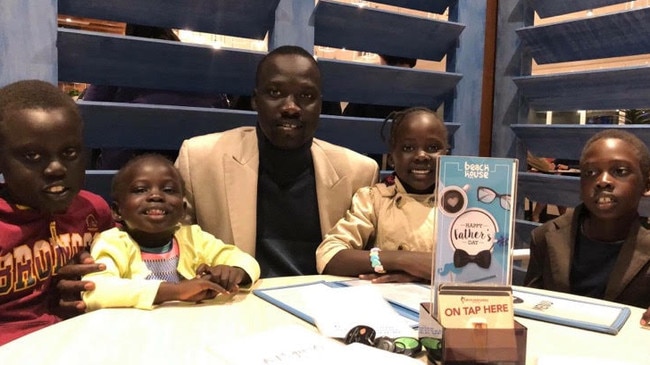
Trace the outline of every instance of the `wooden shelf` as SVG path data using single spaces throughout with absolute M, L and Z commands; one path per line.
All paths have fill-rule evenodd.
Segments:
M 514 77 L 513 80 L 521 93 L 527 100 L 531 108 L 538 111 L 560 111 L 583 110 L 643 109 L 650 107 L 650 66 L 634 67 L 547 75 Z
M 374 65 L 325 59 L 320 59 L 319 63 L 322 74 L 322 81 L 323 97 L 328 100 L 337 100 L 371 104 L 411 106 L 421 105 L 436 109 L 447 96 L 454 91 L 456 85 L 462 77 L 460 74 L 418 70 L 398 67 Z
M 607 129 L 615 128 L 631 132 L 642 140 L 648 145 L 650 145 L 650 125 L 545 125 L 523 124 L 512 124 L 511 128 L 515 134 L 534 155 L 542 157 L 550 157 L 579 160 L 582 149 L 589 138 L 598 132 Z
M 452 5 L 457 3 L 458 0 L 438 0 L 434 1 L 430 0 L 372 0 L 373 2 L 396 6 L 411 9 L 434 13 L 443 14 L 448 7 Z
M 256 112 L 250 111 L 138 104 L 80 101 L 79 105 L 85 122 L 85 143 L 89 147 L 156 149 L 179 149 L 182 141 L 193 136 L 222 131 L 242 126 L 254 126 L 257 122 Z M 340 116 L 322 115 L 316 134 L 318 138 L 364 153 L 386 153 L 386 144 L 380 139 L 380 129 L 383 121 L 379 119 L 344 117 Z M 447 126 L 450 138 L 460 125 L 448 122 Z
M 59 29 L 58 51 L 59 63 L 59 80 L 63 82 L 77 82 L 132 87 L 210 93 L 222 92 L 249 96 L 254 87 L 254 77 L 257 64 L 264 54 L 260 52 L 226 49 L 216 49 L 206 46 L 193 45 L 176 42 L 110 35 L 100 33 L 63 29 Z M 412 69 L 321 59 L 319 63 L 323 76 L 323 93 L 326 100 L 410 106 L 423 105 L 435 108 L 441 103 L 445 96 L 452 92 L 461 78 L 460 74 L 416 70 Z
M 611 5 L 627 2 L 629 0 L 579 0 L 581 1 L 573 0 L 528 0 L 529 4 L 535 9 L 539 17 L 543 18 L 565 14 L 573 12 L 591 9 Z
M 175 106 L 102 102 L 78 101 L 85 122 L 84 137 L 86 146 L 92 148 L 127 148 L 150 149 L 164 149 L 175 150 L 179 149 L 183 140 L 195 136 L 229 129 L 241 126 L 256 124 L 256 114 L 251 111 L 245 111 L 225 109 L 215 109 Z
M 59 69 L 59 80 L 63 82 L 80 82 L 107 85 L 208 93 L 219 92 L 238 94 L 250 94 L 254 86 L 254 77 L 257 64 L 265 54 L 260 52 L 226 49 L 214 49 L 208 46 L 196 45 L 170 41 L 158 40 L 65 29 L 59 28 L 57 42 Z
M 279 0 L 192 0 L 191 2 L 180 0 L 58 0 L 58 13 L 67 15 L 116 21 L 169 28 L 189 29 L 196 31 L 234 36 L 261 40 L 274 25 L 275 13 Z
M 526 48 L 538 64 L 542 64 L 636 55 L 650 53 L 650 7 L 622 12 L 547 25 L 522 28 L 516 31 Z
M 517 194 L 519 199 L 526 197 L 530 200 L 549 204 L 573 207 L 580 203 L 580 188 L 579 177 L 571 176 L 552 175 L 539 173 L 524 172 L 520 172 L 518 177 Z M 552 185 L 552 189 L 548 188 Z
M 407 15 L 364 7 L 324 0 L 320 0 L 314 10 L 313 19 L 316 45 L 352 50 L 363 51 L 420 59 L 440 61 L 457 42 L 459 36 L 465 26 L 461 24 Z

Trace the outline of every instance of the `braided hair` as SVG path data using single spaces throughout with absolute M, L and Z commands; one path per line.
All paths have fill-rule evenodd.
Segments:
M 383 142 L 387 143 L 390 150 L 395 144 L 395 138 L 396 132 L 402 122 L 408 115 L 416 113 L 429 113 L 433 115 L 437 121 L 444 125 L 444 123 L 439 119 L 434 111 L 426 107 L 411 107 L 401 111 L 393 111 L 383 120 L 380 132 L 380 136 Z M 444 133 L 444 140 L 448 141 L 447 129 L 443 127 Z M 384 134 L 388 124 L 390 124 L 389 135 Z
M 383 121 L 380 131 L 380 136 L 383 142 L 387 143 L 389 151 L 396 145 L 395 135 L 399 127 L 405 118 L 409 115 L 417 113 L 428 113 L 434 116 L 436 121 L 437 121 L 443 126 L 442 130 L 444 134 L 445 148 L 447 148 L 448 134 L 443 122 L 439 119 L 434 111 L 426 107 L 411 107 L 404 110 L 391 112 Z M 389 186 L 394 184 L 396 174 L 394 172 L 386 177 L 381 181 Z M 385 134 L 388 124 L 390 124 L 388 136 Z

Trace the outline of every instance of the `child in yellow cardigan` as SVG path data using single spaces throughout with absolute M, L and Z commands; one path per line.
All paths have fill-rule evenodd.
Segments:
M 225 244 L 196 225 L 180 225 L 181 220 L 185 216 L 184 185 L 182 178 L 171 162 L 161 155 L 149 154 L 136 157 L 127 163 L 115 176 L 112 185 L 112 210 L 115 221 L 120 222 L 123 226 L 102 232 L 93 243 L 90 253 L 97 262 L 107 265 L 105 271 L 89 274 L 84 278 L 95 282 L 95 291 L 84 292 L 83 298 L 89 310 L 107 307 L 130 307 L 150 309 L 156 304 L 171 300 L 196 301 L 213 298 L 218 294 L 233 293 L 238 291 L 240 285 L 251 284 L 259 278 L 260 268 L 256 260 L 233 245 Z

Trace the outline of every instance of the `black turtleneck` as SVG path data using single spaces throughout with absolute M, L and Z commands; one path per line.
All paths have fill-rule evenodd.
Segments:
M 315 184 L 315 177 L 311 150 L 311 141 L 298 149 L 288 150 L 275 148 L 258 127 L 257 131 L 259 154 L 259 176 L 258 180 L 256 258 L 261 267 L 261 277 L 304 275 L 316 274 L 315 259 L 315 250 L 322 240 Z

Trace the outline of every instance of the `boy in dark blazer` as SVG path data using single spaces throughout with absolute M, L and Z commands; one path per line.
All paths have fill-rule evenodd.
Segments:
M 644 308 L 650 307 L 650 232 L 644 224 L 646 220 L 638 215 L 639 200 L 650 191 L 650 153 L 646 145 L 633 134 L 621 130 L 609 129 L 598 133 L 588 140 L 582 152 L 580 163 L 581 204 L 573 212 L 561 216 L 533 230 L 532 235 L 530 262 L 524 284 L 528 286 L 604 299 Z M 650 308 L 640 322 L 645 325 L 650 319 Z

